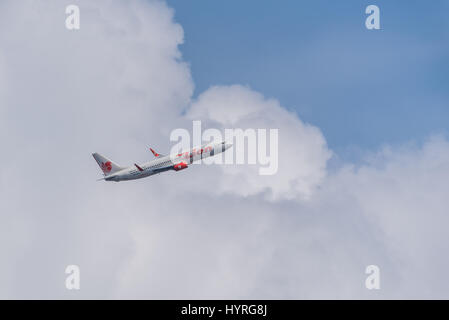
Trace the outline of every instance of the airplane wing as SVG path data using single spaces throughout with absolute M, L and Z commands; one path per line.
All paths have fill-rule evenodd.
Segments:
M 152 169 L 153 171 L 158 173 L 166 171 L 173 170 L 177 171 L 185 169 L 189 166 L 188 165 L 186 161 L 178 160 L 180 161 L 172 162 L 170 164 L 160 167 Z

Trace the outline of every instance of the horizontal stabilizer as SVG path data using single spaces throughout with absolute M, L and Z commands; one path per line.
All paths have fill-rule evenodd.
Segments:
M 151 148 L 150 149 L 150 150 L 153 154 L 155 157 L 162 157 L 163 155 L 158 153 L 154 150 Z

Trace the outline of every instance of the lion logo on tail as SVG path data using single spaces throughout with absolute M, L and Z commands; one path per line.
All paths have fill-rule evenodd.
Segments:
M 112 165 L 110 161 L 106 161 L 108 162 L 102 162 L 101 164 L 101 168 L 105 174 L 108 173 L 112 170 Z

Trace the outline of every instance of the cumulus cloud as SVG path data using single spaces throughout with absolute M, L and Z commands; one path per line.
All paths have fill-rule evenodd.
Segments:
M 225 173 L 219 184 L 218 191 L 234 193 L 247 196 L 268 192 L 268 199 L 283 199 L 308 198 L 316 187 L 320 184 L 325 176 L 326 163 L 331 154 L 326 145 L 326 141 L 318 128 L 304 123 L 293 113 L 280 106 L 279 102 L 274 99 L 267 99 L 261 94 L 239 85 L 232 86 L 215 86 L 203 93 L 192 105 L 187 115 L 188 118 L 203 120 L 208 127 L 219 128 L 223 133 L 225 128 L 258 129 L 275 129 L 279 131 L 278 154 L 278 169 L 274 175 L 259 175 L 259 165 L 240 165 L 224 167 Z M 267 131 L 267 150 L 275 149 L 270 144 L 269 134 Z
M 445 226 L 448 222 L 445 188 L 449 177 L 449 144 L 443 136 L 434 138 L 422 145 L 380 150 L 362 165 L 345 164 L 334 172 L 328 172 L 326 164 L 332 153 L 319 129 L 301 121 L 297 115 L 280 106 L 277 101 L 240 85 L 212 87 L 192 101 L 193 83 L 188 65 L 183 60 L 178 47 L 183 41 L 183 28 L 174 21 L 173 12 L 163 1 L 77 1 L 82 14 L 80 31 L 69 31 L 64 28 L 65 8 L 60 2 L 36 1 L 2 1 L 0 13 L 0 141 L 2 145 L 0 176 L 0 252 L 0 298 L 405 298 L 410 297 L 447 298 L 449 289 L 443 280 L 448 265 Z M 107 183 L 95 181 L 100 171 L 89 153 L 99 151 L 124 165 L 147 160 L 151 155 L 145 150 L 148 144 L 167 147 L 170 130 L 181 126 L 189 128 L 192 119 L 203 120 L 204 127 L 279 128 L 279 173 L 272 176 L 260 177 L 255 166 L 195 166 L 179 173 L 169 173 L 129 183 Z M 376 293 L 365 289 L 365 266 L 375 263 L 381 267 L 382 289 Z M 81 291 L 65 290 L 65 266 L 76 263 L 81 269 Z
M 96 270 L 117 270 L 129 251 L 130 235 L 119 228 L 127 218 L 122 210 L 128 202 L 131 190 L 103 189 L 87 176 L 98 177 L 98 169 L 90 155 L 94 151 L 101 152 L 126 165 L 131 161 L 145 161 L 149 158 L 147 147 L 149 143 L 156 145 L 166 144 L 168 134 L 178 115 L 189 101 L 193 88 L 188 65 L 182 61 L 178 46 L 183 40 L 183 30 L 173 19 L 173 11 L 159 1 L 102 2 L 78 1 L 81 11 L 81 30 L 72 32 L 65 28 L 65 3 L 53 1 L 2 1 L 0 40 L 0 83 L 5 84 L 0 91 L 2 162 L 1 175 L 2 249 L 9 254 L 3 257 L 1 283 L 12 283 L 9 287 L 2 286 L 2 296 L 42 297 L 59 295 L 65 289 L 59 284 L 61 276 L 59 269 L 65 264 L 95 260 Z M 20 278 L 32 266 L 44 275 L 33 280 Z M 86 295 L 107 294 L 109 286 L 99 286 L 99 290 Z M 104 281 L 99 274 L 92 273 L 93 283 Z M 51 281 L 55 281 L 52 293 L 45 290 Z M 154 183 L 146 192 L 153 194 Z M 26 284 L 31 282 L 35 284 L 30 289 Z M 85 278 L 90 274 L 83 268 Z M 86 246 L 93 250 L 84 251 Z

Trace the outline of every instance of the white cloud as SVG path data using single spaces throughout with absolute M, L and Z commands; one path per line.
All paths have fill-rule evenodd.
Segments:
M 331 154 L 327 148 L 325 139 L 318 128 L 304 123 L 293 113 L 280 106 L 278 101 L 271 99 L 265 99 L 261 94 L 239 85 L 232 86 L 218 86 L 210 88 L 195 101 L 187 114 L 188 118 L 195 120 L 203 120 L 205 124 L 222 130 L 226 128 L 259 129 L 279 129 L 279 168 L 276 174 L 267 176 L 259 175 L 259 165 L 240 165 L 224 167 L 225 173 L 224 177 L 219 181 L 217 191 L 247 196 L 268 192 L 268 199 L 276 200 L 283 199 L 308 198 L 325 176 L 326 163 Z
M 273 100 L 242 86 L 212 87 L 191 103 L 193 84 L 188 66 L 182 59 L 178 47 L 183 40 L 182 28 L 173 21 L 173 11 L 160 1 L 97 2 L 77 1 L 81 10 L 81 30 L 69 31 L 64 28 L 64 7 L 56 1 L 2 1 L 0 13 L 0 112 L 1 117 L 0 220 L 0 298 L 397 298 L 408 297 L 447 298 L 449 291 L 444 279 L 449 260 L 444 256 L 448 245 L 445 227 L 448 223 L 446 187 L 449 176 L 449 143 L 443 138 L 435 138 L 422 146 L 383 150 L 363 166 L 345 165 L 334 173 L 325 172 L 330 152 L 319 129 L 304 123 Z M 100 171 L 89 153 L 97 150 L 123 164 L 144 161 L 151 156 L 144 148 L 150 143 L 159 146 L 167 145 L 170 130 L 180 126 L 190 126 L 189 120 L 198 117 L 208 126 L 279 127 L 280 167 L 278 175 L 265 177 L 255 176 L 256 168 L 205 166 L 128 183 L 96 183 Z M 381 292 L 371 292 L 364 288 L 365 268 L 369 263 L 381 266 Z M 76 263 L 81 269 L 81 291 L 69 292 L 64 288 L 65 266 Z M 180 115 L 189 104 L 187 117 Z

